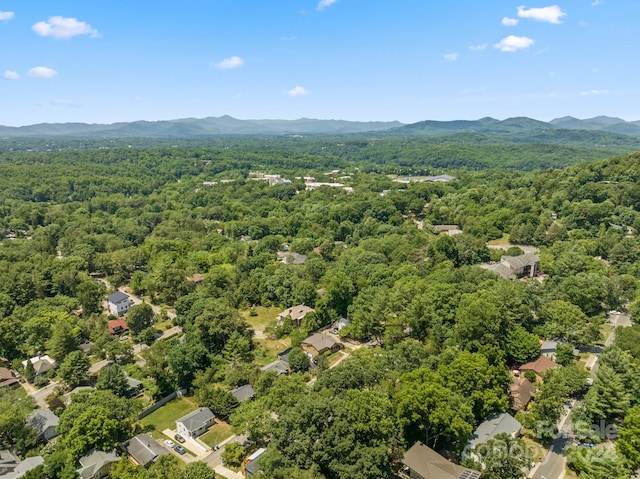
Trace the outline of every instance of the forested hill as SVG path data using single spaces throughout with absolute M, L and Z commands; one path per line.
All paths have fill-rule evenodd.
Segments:
M 626 304 L 634 322 L 640 317 L 640 153 L 544 171 L 523 172 L 496 168 L 483 171 L 445 170 L 458 181 L 397 183 L 387 175 L 375 156 L 357 164 L 338 157 L 298 151 L 263 142 L 192 148 L 115 148 L 86 151 L 0 151 L 0 355 L 39 391 L 40 402 L 59 415 L 56 441 L 43 446 L 27 421 L 37 404 L 21 388 L 0 390 L 0 449 L 14 448 L 21 458 L 40 456 L 44 462 L 25 478 L 52 479 L 75 477 L 80 458 L 92 450 L 109 451 L 143 431 L 161 439 L 165 427 L 197 407 L 210 408 L 217 422 L 201 439 L 212 448 L 233 434 L 249 437 L 245 444 L 229 441 L 210 458 L 223 456 L 226 466 L 239 468 L 259 447 L 266 450 L 260 461 L 264 479 L 377 479 L 394 477 L 405 454 L 418 440 L 454 461 L 482 422 L 508 410 L 514 369 L 537 387 L 526 408 L 516 414 L 526 438 L 487 443 L 486 464 L 466 460 L 463 466 L 481 471 L 484 479 L 523 479 L 532 460 L 543 457 L 567 404 L 579 398 L 572 424 L 620 424 L 618 439 L 601 442 L 589 427 L 575 431 L 576 439 L 593 445 L 567 448 L 566 463 L 580 478 L 626 479 L 639 467 L 640 393 L 640 326 L 621 327 L 615 319 Z M 146 469 L 123 457 L 109 472 L 111 479 L 212 477 L 213 472 L 197 476 L 174 454 L 167 454 Z M 507 241 L 539 249 L 540 276 L 510 281 L 483 267 L 524 251 Z M 127 334 L 116 335 L 102 301 L 118 286 L 146 300 L 126 313 Z M 556 365 L 540 375 L 520 367 L 538 359 L 541 340 L 557 338 Z M 344 323 L 335 337 L 339 350 L 317 350 L 311 363 L 307 354 L 312 332 Z M 139 412 L 180 387 L 193 392 L 140 419 Z M 38 375 L 28 358 L 46 354 L 60 366 Z M 314 308 L 298 323 L 276 315 L 297 304 Z M 349 188 L 307 187 L 304 176 L 323 182 L 341 181 Z M 140 382 L 145 391 L 130 400 L 127 376 Z M 255 399 L 239 401 L 233 392 L 250 385 Z M 461 234 L 446 235 L 433 225 L 459 225 Z M 284 373 L 264 370 L 281 360 L 286 347 L 287 354 Z M 292 183 L 271 185 L 264 174 L 281 175 Z M 89 384 L 97 386 L 74 394 L 69 404 L 62 395 Z M 602 346 L 612 330 L 611 318 L 616 321 L 613 347 Z M 293 252 L 304 259 L 294 265 L 285 260 Z M 503 451 L 509 449 L 513 460 L 504 468 Z M 586 365 L 597 362 L 589 382 Z M 156 317 L 149 301 L 161 309 Z M 169 338 L 161 332 L 182 331 Z

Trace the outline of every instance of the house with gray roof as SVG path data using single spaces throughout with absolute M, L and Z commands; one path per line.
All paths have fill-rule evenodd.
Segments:
M 27 361 L 31 362 L 36 376 L 43 374 L 55 368 L 56 367 L 56 363 L 54 359 L 47 355 L 41 356 L 35 356 L 27 360 L 22 361 L 22 365 L 26 371 L 27 365 Z
M 128 387 L 127 394 L 130 397 L 134 397 L 141 393 L 141 392 L 143 388 L 143 383 L 140 381 L 136 379 L 132 378 L 127 375 L 127 383 Z
M 27 420 L 27 425 L 35 431 L 39 440 L 49 441 L 50 440 L 58 435 L 56 431 L 59 422 L 59 418 L 53 412 L 48 409 L 35 409 L 31 414 Z
M 253 388 L 250 384 L 247 384 L 231 390 L 230 393 L 235 397 L 238 402 L 244 402 L 242 401 L 253 399 L 255 396 L 255 392 Z
M 445 458 L 429 447 L 420 442 L 416 442 L 410 449 L 406 451 L 402 459 L 404 466 L 401 477 L 408 477 L 411 479 L 478 479 L 482 476 L 480 472 L 468 469 L 459 465 L 453 463 Z
M 507 434 L 513 438 L 517 437 L 520 433 L 522 426 L 514 417 L 506 413 L 500 413 L 491 416 L 477 427 L 467 444 L 462 454 L 462 458 L 471 457 L 477 458 L 473 452 L 475 448 L 493 439 L 500 434 Z
M 147 468 L 151 464 L 161 455 L 168 454 L 167 450 L 148 434 L 139 434 L 123 444 L 123 448 L 135 463 Z
M 209 408 L 201 407 L 177 420 L 176 421 L 176 433 L 185 438 L 192 438 L 194 439 L 206 432 L 208 428 L 215 424 L 215 417 Z
M 120 291 L 116 291 L 116 292 L 107 297 L 108 307 L 110 313 L 116 316 L 121 316 L 125 314 L 129 308 L 130 304 L 130 298 L 127 294 Z
M 518 278 L 527 277 L 534 277 L 538 272 L 540 260 L 538 256 L 530 253 L 526 253 L 518 256 L 503 256 L 501 262 L 509 267 L 514 275 Z
M 244 464 L 244 469 L 245 477 L 252 477 L 256 475 L 261 469 L 259 464 L 260 458 L 267 450 L 263 448 L 260 448 L 247 458 Z
M 283 360 L 279 359 L 262 367 L 261 371 L 265 372 L 274 371 L 278 376 L 284 374 L 288 375 L 290 373 L 290 369 L 288 363 Z
M 342 348 L 342 343 L 332 335 L 320 333 L 315 333 L 302 341 L 301 346 L 303 350 L 315 357 L 323 354 L 326 352 L 335 352 Z
M 112 465 L 120 460 L 120 457 L 113 452 L 105 452 L 97 450 L 93 450 L 84 456 L 79 460 L 81 467 L 77 472 L 81 479 L 101 479 L 109 477 L 109 472 Z
M 22 461 L 13 453 L 8 450 L 0 450 L 0 477 L 3 479 L 18 479 L 23 477 L 28 472 L 34 469 L 45 462 L 42 456 L 35 456 L 26 458 Z

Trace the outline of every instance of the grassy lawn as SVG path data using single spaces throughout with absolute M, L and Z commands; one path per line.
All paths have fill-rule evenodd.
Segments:
M 501 238 L 492 240 L 487 243 L 489 245 L 493 245 L 504 246 L 506 250 L 510 247 L 509 240 L 509 236 L 510 235 L 506 234 Z
M 255 308 L 257 315 L 255 316 L 250 316 L 250 311 L 248 310 L 240 312 L 251 327 L 258 330 L 262 331 L 272 322 L 277 318 L 275 317 L 283 311 L 276 307 L 265 307 L 259 306 Z
M 273 339 L 253 339 L 256 346 L 255 357 L 255 363 L 260 366 L 268 364 L 276 360 L 277 358 L 277 354 L 287 349 L 291 343 L 289 338 L 284 338 L 279 340 Z
M 166 428 L 175 429 L 175 420 L 198 408 L 197 405 L 188 398 L 180 398 L 172 401 L 161 407 L 148 416 L 140 420 L 143 426 L 152 426 L 155 431 L 159 433 Z
M 222 421 L 216 420 L 216 424 L 209 429 L 206 433 L 198 438 L 206 444 L 212 448 L 214 448 L 216 444 L 220 443 L 232 435 L 231 429 L 230 425 Z
M 523 437 L 522 439 L 528 449 L 530 447 L 532 451 L 536 451 L 535 452 L 533 459 L 536 463 L 542 460 L 547 452 L 540 444 L 529 437 Z
M 327 358 L 329 366 L 332 366 L 336 361 L 340 360 L 343 356 L 343 355 L 340 350 L 327 356 Z

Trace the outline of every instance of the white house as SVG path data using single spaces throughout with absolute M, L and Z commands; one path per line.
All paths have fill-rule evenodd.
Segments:
M 129 308 L 130 304 L 130 297 L 125 293 L 118 291 L 107 297 L 108 304 L 108 308 L 110 313 L 116 316 L 121 316 L 125 314 Z
M 205 407 L 202 407 L 176 420 L 176 433 L 185 438 L 192 438 L 194 439 L 206 432 L 215 422 L 215 417 L 211 410 Z

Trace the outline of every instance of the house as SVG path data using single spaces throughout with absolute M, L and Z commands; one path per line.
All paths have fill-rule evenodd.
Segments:
M 97 450 L 93 450 L 84 456 L 79 460 L 81 468 L 76 471 L 81 479 L 101 479 L 109 477 L 109 472 L 112 464 L 119 461 L 120 457 L 113 452 L 105 452 Z
M 202 284 L 204 280 L 204 276 L 202 274 L 196 273 L 194 274 L 186 277 L 186 280 L 193 283 L 197 285 Z
M 559 342 L 551 340 L 544 340 L 541 345 L 541 355 L 549 358 L 555 361 L 555 357 L 558 343 Z
M 0 450 L 0 476 L 2 476 L 6 473 L 11 472 L 20 462 L 19 458 L 10 451 L 8 450 Z
M 208 428 L 212 426 L 215 422 L 215 416 L 207 407 L 201 407 L 177 420 L 176 421 L 176 433 L 185 438 L 195 438 L 206 432 Z
M 148 467 L 152 463 L 161 455 L 168 454 L 167 450 L 148 434 L 139 434 L 122 445 L 123 448 L 135 463 L 144 467 Z
M 19 386 L 19 381 L 13 374 L 10 370 L 4 367 L 0 367 L 0 389 L 6 387 L 15 388 Z
M 491 416 L 477 427 L 467 444 L 462 454 L 462 458 L 471 457 L 477 458 L 473 452 L 475 448 L 482 444 L 484 444 L 493 439 L 498 435 L 505 433 L 514 438 L 519 435 L 522 426 L 517 420 L 507 413 L 500 413 Z
M 250 384 L 247 384 L 231 390 L 230 393 L 235 397 L 238 402 L 244 402 L 242 401 L 253 399 L 255 396 L 255 392 L 253 388 Z
M 120 291 L 116 291 L 116 292 L 107 297 L 108 307 L 110 313 L 116 316 L 121 316 L 125 314 L 129 308 L 130 304 L 130 298 L 127 294 Z
M 279 251 L 277 255 L 281 262 L 286 265 L 303 265 L 308 257 L 305 255 L 293 252 Z
M 36 356 L 29 359 L 33 367 L 36 376 L 43 374 L 55 368 L 56 364 L 54 360 L 48 355 L 42 356 Z M 22 361 L 22 365 L 26 370 L 27 364 L 27 360 Z
M 260 470 L 259 460 L 261 456 L 265 453 L 266 449 L 264 448 L 260 448 L 252 454 L 245 460 L 244 465 L 244 473 L 245 477 L 252 477 L 257 474 Z
M 31 414 L 27 420 L 27 425 L 35 431 L 39 440 L 48 441 L 57 436 L 58 434 L 56 431 L 59 421 L 59 419 L 53 412 L 48 409 L 35 409 Z
M 521 365 L 519 369 L 522 371 L 535 371 L 536 375 L 541 376 L 547 370 L 556 368 L 558 366 L 554 361 L 549 358 L 545 356 L 540 356 L 537 360 L 528 362 L 528 363 Z
M 134 397 L 141 393 L 143 389 L 143 383 L 140 381 L 131 377 L 127 376 L 127 383 L 128 387 L 127 394 L 130 397 Z
M 352 321 L 350 319 L 346 318 L 340 318 L 333 324 L 331 329 L 335 331 L 339 331 L 342 330 L 345 326 L 349 326 L 350 325 Z
M 535 395 L 535 387 L 529 380 L 523 377 L 519 377 L 514 379 L 514 380 L 510 387 L 510 395 L 511 409 L 518 411 L 522 411 L 525 410 L 528 403 Z
M 121 317 L 117 319 L 109 320 L 107 325 L 110 335 L 120 334 L 128 330 L 128 325 L 127 327 L 126 321 L 124 317 Z
M 8 450 L 0 450 L 0 478 L 5 479 L 18 479 L 23 477 L 28 472 L 34 469 L 45 462 L 42 456 L 35 456 L 26 458 L 22 461 L 14 454 Z
M 294 306 L 285 310 L 276 317 L 277 321 L 277 324 L 281 324 L 284 319 L 288 317 L 299 327 L 303 318 L 310 312 L 316 312 L 313 308 L 301 304 L 301 305 Z
M 481 473 L 455 464 L 446 459 L 431 448 L 417 441 L 410 449 L 406 451 L 401 461 L 404 465 L 402 476 L 407 476 L 412 479 L 477 479 L 481 477 Z
M 549 358 L 554 361 L 556 360 L 557 346 L 563 344 L 568 344 L 563 342 L 551 340 L 541 341 L 541 355 Z M 574 356 L 579 356 L 580 352 L 579 350 L 574 348 L 573 351 Z
M 261 371 L 265 372 L 274 371 L 278 376 L 284 374 L 288 375 L 290 373 L 290 369 L 288 363 L 283 360 L 279 359 L 262 367 Z
M 534 277 L 538 273 L 540 260 L 538 256 L 530 253 L 526 253 L 518 256 L 502 256 L 501 262 L 509 267 L 511 271 L 517 278 L 528 277 Z
M 321 333 L 315 333 L 302 341 L 301 346 L 303 350 L 315 357 L 323 354 L 326 352 L 335 352 L 342 348 L 342 343 L 333 336 Z
M 434 225 L 433 227 L 439 232 L 447 235 L 452 236 L 463 233 L 463 232 L 459 225 Z

